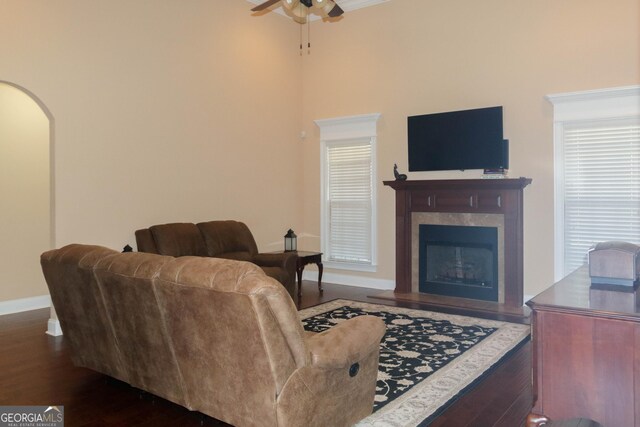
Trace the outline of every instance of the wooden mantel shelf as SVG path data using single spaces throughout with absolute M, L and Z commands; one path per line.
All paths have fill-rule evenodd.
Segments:
M 401 181 L 397 180 L 383 181 L 383 185 L 391 187 L 395 190 L 446 189 L 460 189 L 464 190 L 483 189 L 513 189 L 520 190 L 524 188 L 532 182 L 531 178 L 519 177 L 521 178 L 487 179 L 431 180 L 409 180 Z
M 504 216 L 504 261 L 503 265 L 504 283 L 504 299 L 501 303 L 510 308 L 522 307 L 523 303 L 523 189 L 533 181 L 529 178 L 522 177 L 513 179 L 481 179 L 384 181 L 384 185 L 394 188 L 396 195 L 396 284 L 395 293 L 412 293 L 412 213 L 419 212 L 473 213 L 486 214 L 498 214 Z

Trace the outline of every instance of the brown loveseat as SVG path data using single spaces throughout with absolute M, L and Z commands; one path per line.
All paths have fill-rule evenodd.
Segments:
M 174 223 L 155 225 L 135 232 L 138 251 L 178 257 L 183 256 L 204 256 L 237 260 L 251 262 L 261 267 L 267 275 L 276 279 L 285 287 L 292 298 L 296 295 L 296 253 L 259 253 L 254 237 L 248 227 L 242 222 L 228 220 L 226 221 L 212 221 L 195 224 L 191 223 Z
M 237 426 L 348 426 L 371 413 L 377 374 L 379 342 L 385 330 L 384 322 L 372 316 L 362 316 L 343 322 L 320 334 L 304 333 L 294 304 L 282 286 L 251 263 L 204 257 L 170 257 L 138 252 L 120 253 L 103 247 L 73 244 L 41 255 L 43 272 L 74 363 L 114 377 L 181 405 Z

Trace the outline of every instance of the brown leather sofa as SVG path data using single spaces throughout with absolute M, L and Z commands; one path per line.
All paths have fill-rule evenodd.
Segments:
M 212 221 L 195 224 L 191 223 L 174 223 L 155 225 L 135 232 L 138 251 L 178 257 L 183 256 L 204 256 L 231 259 L 251 262 L 261 267 L 267 275 L 276 279 L 285 287 L 292 298 L 296 295 L 296 253 L 259 253 L 254 237 L 248 227 L 242 222 L 228 220 L 226 221 Z
M 114 377 L 176 403 L 236 426 L 349 426 L 371 413 L 377 375 L 379 344 L 385 330 L 383 322 L 376 317 L 362 316 L 346 321 L 318 335 L 304 332 L 295 305 L 282 286 L 252 263 L 205 257 L 171 257 L 138 252 L 120 253 L 103 247 L 73 244 L 41 254 L 41 266 L 74 363 Z

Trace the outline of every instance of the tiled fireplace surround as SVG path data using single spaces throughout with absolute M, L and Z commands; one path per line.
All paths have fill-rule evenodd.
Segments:
M 418 284 L 419 228 L 421 224 L 495 227 L 498 232 L 498 303 L 493 303 L 496 307 L 519 308 L 523 305 L 523 190 L 532 180 L 527 178 L 510 179 L 440 180 L 406 181 L 385 181 L 384 184 L 393 188 L 396 192 L 396 287 L 394 293 L 400 300 L 408 294 L 420 296 L 421 300 L 429 299 L 432 295 L 419 292 Z M 461 299 L 451 297 L 452 305 Z M 442 301 L 442 296 L 433 298 Z
M 499 267 L 504 265 L 504 225 L 503 216 L 498 214 L 484 214 L 462 213 L 438 212 L 413 212 L 411 217 L 412 221 L 411 226 L 411 268 L 412 272 L 411 277 L 411 292 L 419 292 L 419 226 L 423 224 L 436 225 L 468 226 L 483 227 L 497 227 L 498 237 L 498 302 L 504 303 L 504 274 L 503 269 Z

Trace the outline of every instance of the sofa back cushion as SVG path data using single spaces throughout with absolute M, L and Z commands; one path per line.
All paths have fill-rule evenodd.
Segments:
M 93 268 L 98 261 L 116 256 L 117 252 L 104 247 L 73 244 L 59 249 L 45 252 L 41 257 L 41 266 L 65 339 L 69 346 L 72 360 L 75 365 L 85 367 L 128 382 L 128 374 L 122 362 L 120 350 L 115 336 L 115 332 L 107 314 L 103 297 L 94 276 Z
M 106 309 L 113 326 L 124 364 L 129 374 L 129 384 L 184 406 L 190 407 L 185 397 L 183 380 L 177 365 L 171 340 L 166 330 L 165 321 L 158 305 L 152 281 L 157 277 L 161 267 L 174 258 L 145 253 L 134 252 L 119 254 L 99 261 L 94 268 L 97 281 L 105 300 Z
M 206 244 L 207 255 L 211 257 L 220 257 L 245 261 L 250 261 L 258 252 L 257 246 L 254 237 L 249 229 L 244 223 L 227 219 L 226 221 L 210 221 L 197 224 Z
M 303 337 L 303 330 L 292 300 L 281 285 L 267 276 L 255 264 L 212 258 L 183 257 L 175 259 L 164 265 L 155 283 L 159 304 L 167 321 L 167 329 L 173 340 L 177 360 L 184 378 L 189 401 L 193 408 L 233 425 L 277 425 L 276 410 L 277 396 L 292 373 L 309 362 L 309 356 Z
M 192 223 L 172 223 L 168 224 L 155 225 L 149 228 L 154 241 L 158 254 L 176 257 L 185 256 L 207 256 L 207 250 L 202 236 L 197 226 Z

